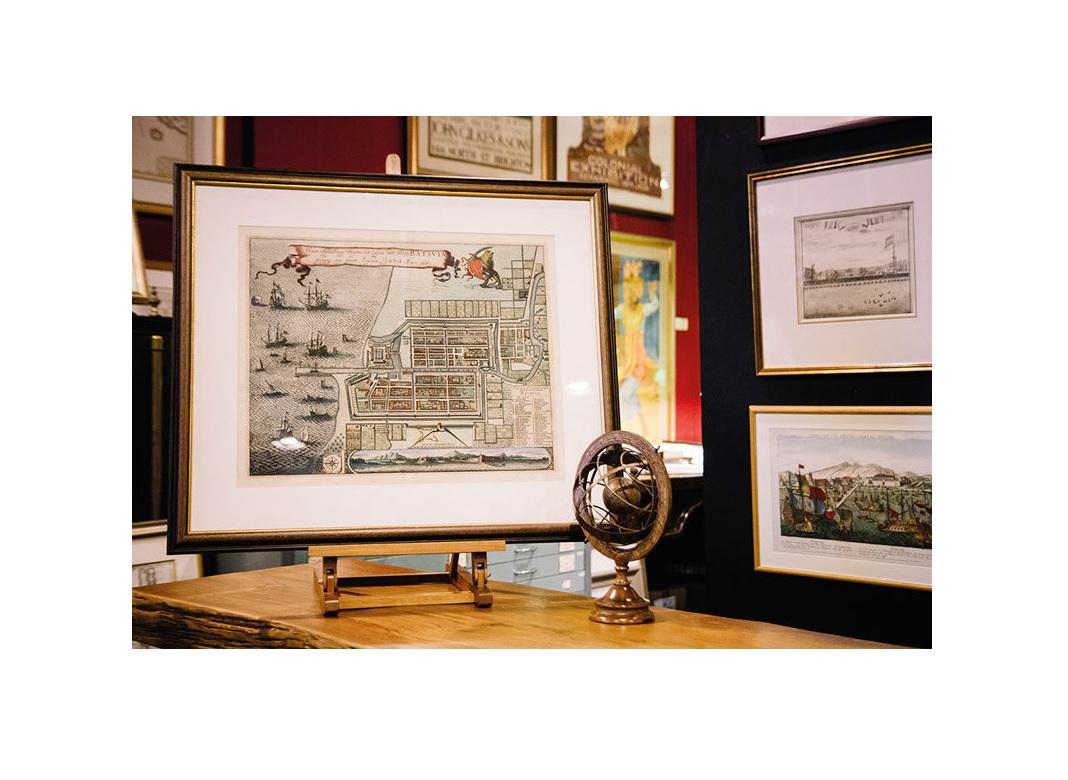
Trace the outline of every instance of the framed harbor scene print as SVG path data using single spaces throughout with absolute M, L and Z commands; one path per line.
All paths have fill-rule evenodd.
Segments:
M 748 178 L 756 369 L 758 375 L 851 372 L 931 370 L 931 158 L 930 144 L 752 174 Z
M 621 428 L 637 433 L 656 445 L 674 438 L 675 387 L 674 354 L 675 242 L 668 240 L 612 231 L 611 237 L 616 337 L 616 358 Z
M 297 547 L 309 544 L 400 540 L 568 538 L 578 536 L 570 494 L 580 454 L 593 438 L 617 426 L 610 259 L 604 185 L 235 170 L 180 165 L 175 328 L 178 360 L 171 547 L 176 550 Z
M 932 521 L 931 407 L 832 407 L 750 406 L 754 557 L 757 570 L 927 589 L 931 588 Z
M 433 174 L 526 180 L 552 179 L 554 133 L 552 116 L 408 116 L 408 148 L 409 170 L 411 174 Z
M 674 212 L 675 158 L 674 117 L 640 116 L 573 116 L 556 118 L 556 177 L 561 180 L 585 182 L 603 182 L 608 184 L 610 205 L 617 209 L 671 216 Z
M 180 117 L 132 116 L 132 168 L 134 209 L 138 211 L 167 214 L 172 213 L 173 188 L 173 166 L 178 163 L 222 164 L 224 155 L 224 116 L 190 116 Z

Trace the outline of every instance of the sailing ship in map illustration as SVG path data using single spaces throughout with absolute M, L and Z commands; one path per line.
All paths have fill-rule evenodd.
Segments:
M 329 302 L 330 298 L 329 294 L 321 291 L 318 279 L 314 279 L 314 287 L 308 287 L 303 302 L 306 309 L 313 310 L 323 310 L 329 308 Z

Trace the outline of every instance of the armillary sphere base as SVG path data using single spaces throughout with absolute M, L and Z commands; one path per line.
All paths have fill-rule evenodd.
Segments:
M 594 608 L 589 617 L 591 621 L 608 624 L 629 625 L 653 622 L 655 618 L 649 608 L 650 604 L 633 589 L 626 574 L 626 566 L 616 566 L 616 577 L 612 585 L 604 595 L 594 602 Z

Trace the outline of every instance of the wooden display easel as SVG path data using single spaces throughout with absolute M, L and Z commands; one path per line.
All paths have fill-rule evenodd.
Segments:
M 505 551 L 505 540 L 495 541 L 467 541 L 363 544 L 312 546 L 308 548 L 308 557 L 322 557 L 322 579 L 316 574 L 313 579 L 315 593 L 325 615 L 336 615 L 341 609 L 360 609 L 395 606 L 472 603 L 479 607 L 492 606 L 492 595 L 488 586 L 487 551 Z M 338 557 L 358 556 L 434 554 L 449 553 L 444 572 L 410 572 L 354 577 L 338 577 Z M 387 175 L 401 175 L 401 160 L 398 154 L 388 154 L 385 165 Z M 468 553 L 472 556 L 470 573 L 459 567 L 459 553 Z
M 322 557 L 322 579 L 317 573 L 313 575 L 313 586 L 324 615 L 336 615 L 340 610 L 398 606 L 472 603 L 479 608 L 492 606 L 492 595 L 488 586 L 487 552 L 506 550 L 506 542 L 502 540 L 488 541 L 456 541 L 309 546 L 308 557 Z M 449 553 L 445 569 L 441 572 L 406 572 L 354 577 L 340 577 L 338 573 L 338 557 L 359 556 L 434 554 Z M 460 552 L 471 554 L 471 573 L 458 565 Z

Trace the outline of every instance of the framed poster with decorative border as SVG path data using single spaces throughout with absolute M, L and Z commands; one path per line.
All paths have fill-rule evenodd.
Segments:
M 159 117 L 132 116 L 132 179 L 134 210 L 138 211 L 170 215 L 173 209 L 173 166 L 177 163 L 212 164 L 221 165 L 224 161 L 224 116 Z
M 750 423 L 754 550 L 755 570 L 927 589 L 932 585 L 932 526 L 931 407 L 868 407 L 750 406 Z
M 758 375 L 931 370 L 931 160 L 931 144 L 924 145 L 750 174 L 748 180 L 756 369 Z
M 179 165 L 175 324 L 176 382 L 170 550 L 301 547 L 309 544 L 399 540 L 581 538 L 572 507 L 572 482 L 581 453 L 593 438 L 618 426 L 610 256 L 604 185 L 240 170 Z
M 618 379 L 621 428 L 637 433 L 656 445 L 674 438 L 675 418 L 675 241 L 612 231 L 611 236 Z
M 640 116 L 634 117 L 598 116 L 556 117 L 556 175 L 559 180 L 586 182 L 604 182 L 608 184 L 610 205 L 614 209 L 671 216 L 674 212 L 675 124 L 673 116 Z
M 757 116 L 757 137 L 760 144 L 801 138 L 892 121 L 907 117 L 887 116 Z
M 554 117 L 541 116 L 412 116 L 407 119 L 409 172 L 413 174 L 434 174 L 522 180 L 547 180 L 553 178 Z

